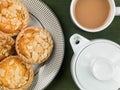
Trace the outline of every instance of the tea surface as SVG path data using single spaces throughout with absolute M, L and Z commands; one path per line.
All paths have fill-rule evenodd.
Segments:
M 92 29 L 102 26 L 105 22 L 108 17 L 110 10 L 110 6 L 108 0 L 78 0 L 75 7 L 75 17 L 79 24 L 86 28 Z

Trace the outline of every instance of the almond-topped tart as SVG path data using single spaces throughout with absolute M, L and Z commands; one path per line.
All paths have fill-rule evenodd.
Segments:
M 4 32 L 5 33 L 11 35 L 9 36 L 14 36 L 18 34 L 18 32 L 27 26 L 29 21 L 29 14 L 25 6 L 18 0 L 0 0 L 0 31 Z
M 18 35 L 16 41 L 16 50 L 19 56 L 28 63 L 33 64 L 40 64 L 44 62 L 48 59 L 51 54 L 53 47 L 53 42 L 52 38 L 50 34 L 47 30 L 44 29 L 39 27 L 38 27 L 33 26 L 29 27 L 21 31 Z
M 6 57 L 13 54 L 14 52 L 14 40 L 9 36 L 1 32 L 0 33 L 0 61 Z
M 6 58 L 1 62 L 0 63 L 0 86 L 2 90 L 27 90 L 27 89 L 30 85 L 32 83 L 33 77 L 34 74 L 33 69 L 31 65 L 26 63 L 17 56 L 11 56 Z

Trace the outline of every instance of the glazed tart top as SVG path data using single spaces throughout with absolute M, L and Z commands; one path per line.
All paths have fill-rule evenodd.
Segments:
M 25 58 L 29 58 L 26 60 L 30 60 L 26 62 L 31 63 L 38 64 L 44 62 L 51 54 L 53 47 L 53 42 L 51 37 L 49 33 L 49 31 L 48 33 L 45 29 L 36 27 L 28 27 L 19 34 L 17 40 L 17 44 L 16 44 L 18 55 L 22 55 L 21 56 L 23 55 Z
M 0 0 L 0 30 L 5 33 L 10 34 L 12 36 L 16 35 L 20 30 L 27 26 L 29 19 L 29 14 L 25 6 L 18 0 Z
M 12 56 L 7 58 L 1 62 L 0 63 L 0 84 L 5 87 L 10 88 L 17 88 L 21 87 L 26 84 L 29 78 L 29 71 L 25 63 L 21 62 L 20 58 L 14 56 L 13 58 Z

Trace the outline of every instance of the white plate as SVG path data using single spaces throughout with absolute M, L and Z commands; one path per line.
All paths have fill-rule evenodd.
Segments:
M 54 47 L 53 52 L 51 56 L 47 62 L 46 62 L 42 65 L 34 66 L 35 71 L 35 75 L 34 80 L 30 88 L 28 89 L 31 90 L 42 90 L 49 85 L 52 80 L 54 79 L 58 72 L 61 66 L 63 60 L 64 54 L 64 39 L 62 30 L 60 25 L 56 17 L 53 13 L 49 8 L 48 6 L 44 4 L 41 0 L 21 0 L 27 8 L 30 13 L 30 21 L 29 26 L 34 25 L 34 26 L 38 26 L 46 28 L 50 33 L 51 34 L 54 41 Z

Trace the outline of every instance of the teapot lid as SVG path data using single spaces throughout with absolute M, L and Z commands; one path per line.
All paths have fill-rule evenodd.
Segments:
M 81 88 L 83 90 L 119 90 L 120 88 L 120 46 L 115 43 L 111 41 L 107 40 L 95 40 L 93 41 L 92 41 L 81 50 L 76 57 L 74 61 L 74 63 L 72 63 L 72 69 L 73 77 L 75 81 L 79 88 Z

